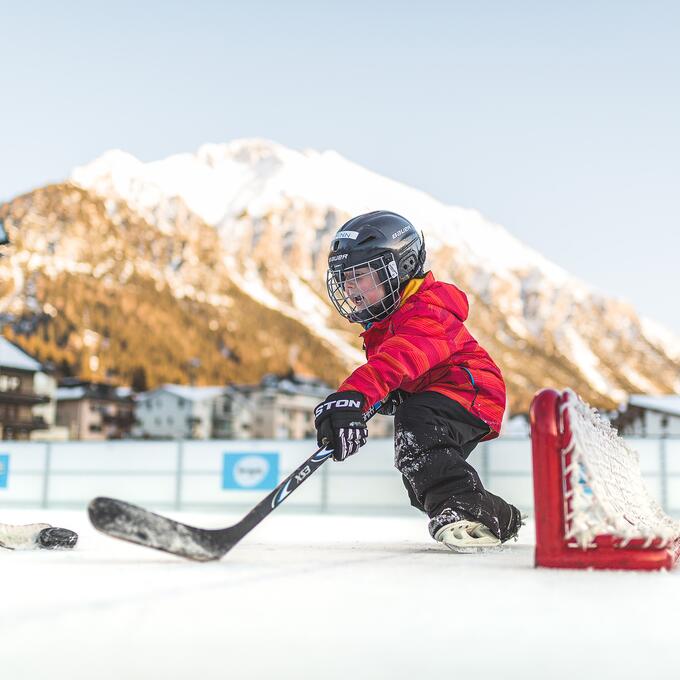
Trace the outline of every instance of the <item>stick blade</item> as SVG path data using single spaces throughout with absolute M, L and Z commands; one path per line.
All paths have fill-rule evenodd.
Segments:
M 12 550 L 28 550 L 35 549 L 40 547 L 39 537 L 42 531 L 49 529 L 51 525 L 44 523 L 35 523 L 24 525 L 12 525 L 0 524 L 0 547 Z
M 97 497 L 90 502 L 88 509 L 89 518 L 94 527 L 103 533 L 116 538 L 197 561 L 208 561 L 220 559 L 231 547 L 223 530 L 201 529 L 180 523 L 121 500 L 104 497 Z

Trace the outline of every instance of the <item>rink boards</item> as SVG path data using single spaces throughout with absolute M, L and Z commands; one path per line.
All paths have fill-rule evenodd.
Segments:
M 11 507 L 80 507 L 97 495 L 117 496 L 136 503 L 162 508 L 189 509 L 232 508 L 236 510 L 250 507 L 317 449 L 313 441 L 250 440 L 244 441 L 126 441 L 46 443 L 0 442 L 0 504 Z M 374 439 L 357 455 L 342 464 L 327 463 L 285 502 L 285 507 L 291 510 L 338 513 L 397 513 L 410 511 L 400 476 L 393 466 L 392 440 Z M 524 510 L 531 510 L 533 503 L 530 443 L 528 439 L 502 438 L 480 445 L 470 458 L 488 488 L 505 497 Z M 651 492 L 670 513 L 680 511 L 680 439 L 629 439 L 640 454 L 642 470 Z

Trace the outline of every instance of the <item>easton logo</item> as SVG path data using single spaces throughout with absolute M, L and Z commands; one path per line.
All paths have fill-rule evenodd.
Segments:
M 412 226 L 407 226 L 403 228 L 392 234 L 392 239 L 395 239 L 399 237 L 405 233 L 411 230 Z
M 315 410 L 315 417 L 319 417 L 324 410 L 329 410 L 333 408 L 361 408 L 361 403 L 357 400 L 345 399 L 341 399 L 322 404 L 318 406 Z

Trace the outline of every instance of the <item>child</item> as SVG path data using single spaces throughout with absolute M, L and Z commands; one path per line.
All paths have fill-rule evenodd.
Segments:
M 412 505 L 429 514 L 429 530 L 434 539 L 457 551 L 467 552 L 496 546 L 516 536 L 522 522 L 518 509 L 486 490 L 467 459 L 478 442 L 498 436 L 505 405 L 505 387 L 499 368 L 463 326 L 469 309 L 466 295 L 452 284 L 437 282 L 431 272 L 424 272 L 425 248 L 423 239 L 408 220 L 390 211 L 377 211 L 353 218 L 336 233 L 331 245 L 327 282 L 328 294 L 339 313 L 351 322 L 362 323 L 367 362 L 355 370 L 315 411 L 318 444 L 330 443 L 335 461 L 345 460 L 367 442 L 367 430 L 361 415 L 376 402 L 384 401 L 380 413 L 395 416 L 395 465 L 401 473 Z

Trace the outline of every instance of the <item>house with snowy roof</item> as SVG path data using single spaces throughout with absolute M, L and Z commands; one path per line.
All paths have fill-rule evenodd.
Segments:
M 37 392 L 35 386 L 35 376 L 43 370 L 42 364 L 4 337 L 0 336 L 0 439 L 30 439 L 33 432 L 46 429 L 48 425 L 43 415 L 37 415 L 34 411 L 35 407 L 49 402 L 51 397 Z
M 319 379 L 292 374 L 281 376 L 267 373 L 259 384 L 239 386 L 238 391 L 249 399 L 253 416 L 251 422 L 251 437 L 270 439 L 301 439 L 315 437 L 313 410 L 332 390 Z
M 312 439 L 316 437 L 313 409 L 334 390 L 318 378 L 291 373 L 287 375 L 266 374 L 258 384 L 234 386 L 235 393 L 241 397 L 241 402 L 233 401 L 234 397 L 227 397 L 224 408 L 229 409 L 228 399 L 232 398 L 231 415 L 237 434 L 235 438 L 292 439 Z M 370 437 L 392 437 L 394 419 L 377 415 L 368 424 Z M 244 412 L 243 396 L 246 400 Z
M 315 437 L 313 409 L 333 390 L 318 379 L 295 375 L 280 376 L 268 373 L 258 384 L 199 387 L 167 384 L 138 396 L 136 404 L 136 426 L 133 431 L 134 436 L 146 438 L 251 439 L 302 439 Z M 392 436 L 392 419 L 377 415 L 369 425 L 370 434 L 377 437 Z
M 258 384 L 201 387 L 167 384 L 138 396 L 136 412 L 137 425 L 134 430 L 135 436 L 147 438 L 232 439 L 268 438 L 273 439 L 299 439 L 313 436 L 313 408 L 329 391 L 328 386 L 322 386 L 316 381 L 289 376 L 284 378 L 268 375 Z
M 175 384 L 165 384 L 158 388 L 138 395 L 135 410 L 136 424 L 132 431 L 135 437 L 167 439 L 207 439 L 213 437 L 213 414 L 226 389 L 224 386 L 190 386 Z
M 82 380 L 77 378 L 65 378 L 60 383 L 55 396 L 57 407 L 57 425 L 67 428 L 70 439 L 84 440 L 129 439 L 135 420 L 135 406 L 133 397 L 130 389 L 106 383 Z
M 630 395 L 627 403 L 620 408 L 617 416 L 613 418 L 612 423 L 622 435 L 655 437 L 673 435 L 680 435 L 680 395 L 662 395 L 658 396 L 646 395 Z

